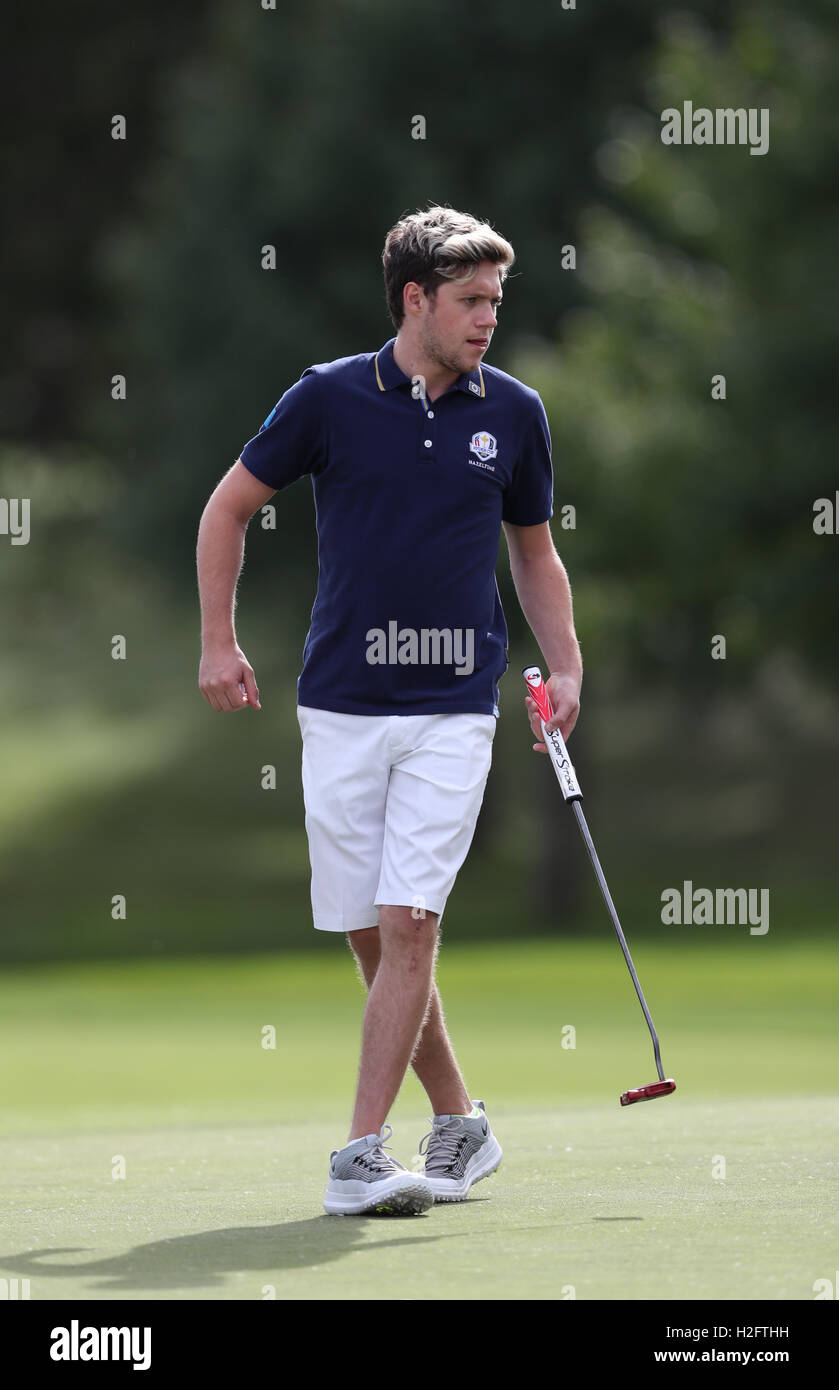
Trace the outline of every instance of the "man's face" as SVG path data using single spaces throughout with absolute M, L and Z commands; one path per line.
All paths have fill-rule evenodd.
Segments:
M 423 311 L 418 323 L 419 344 L 426 358 L 451 371 L 460 374 L 474 371 L 487 352 L 497 320 L 497 313 L 502 297 L 501 283 L 497 266 L 489 262 L 482 262 L 475 277 L 466 283 L 443 282 L 431 300 L 423 295 Z

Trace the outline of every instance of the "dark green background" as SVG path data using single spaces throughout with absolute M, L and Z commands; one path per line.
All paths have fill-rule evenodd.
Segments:
M 837 885 L 834 801 L 837 767 L 836 536 L 813 533 L 813 503 L 836 492 L 837 23 L 831 4 L 560 5 L 401 6 L 370 0 L 165 6 L 157 0 L 136 12 L 94 2 L 76 14 L 52 2 L 19 15 L 3 61 L 0 496 L 31 498 L 32 536 L 26 547 L 0 536 L 0 688 L 5 716 L 0 734 L 0 952 L 6 960 L 330 946 L 311 931 L 294 688 L 317 579 L 314 516 L 308 480 L 275 497 L 277 530 L 251 523 L 239 602 L 239 640 L 257 672 L 264 710 L 226 718 L 212 712 L 198 693 L 199 625 L 193 558 L 204 501 L 279 396 L 310 362 L 379 347 L 391 334 L 379 268 L 386 230 L 405 211 L 441 200 L 489 219 L 518 254 L 490 359 L 541 391 L 552 427 L 556 481 L 554 538 L 570 573 L 586 669 L 580 722 L 571 742 L 591 827 L 629 937 L 653 931 L 677 942 L 750 940 L 745 926 L 662 927 L 661 892 L 682 885 L 769 888 L 771 939 L 831 932 Z M 502 541 L 498 573 L 512 638 L 494 764 L 473 850 L 446 911 L 449 938 L 611 931 L 549 767 L 531 751 L 518 671 L 540 657 L 518 608 Z M 770 109 L 770 152 L 757 158 L 744 147 L 665 147 L 659 140 L 661 110 L 683 103 Z M 262 245 L 277 246 L 278 270 L 260 269 Z M 127 400 L 110 399 L 113 374 L 126 374 Z M 277 791 L 260 790 L 263 765 L 277 767 Z M 726 375 L 727 400 L 711 400 L 711 376 Z M 127 661 L 110 659 L 113 634 L 126 636 Z M 127 896 L 127 920 L 111 919 L 112 895 Z M 127 140 L 110 139 L 113 115 L 126 116 Z M 561 269 L 561 247 L 576 246 L 577 270 Z M 562 506 L 576 508 L 576 530 L 561 528 Z M 426 140 L 411 139 L 414 115 L 426 117 Z M 710 657 L 715 635 L 726 636 L 726 660 Z

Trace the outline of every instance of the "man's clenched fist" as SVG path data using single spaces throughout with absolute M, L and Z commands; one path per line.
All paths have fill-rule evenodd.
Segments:
M 222 648 L 206 647 L 203 652 L 199 670 L 198 686 L 204 697 L 213 709 L 220 711 L 234 711 L 249 706 L 255 709 L 261 709 L 258 690 L 253 670 L 240 648 L 235 645 Z

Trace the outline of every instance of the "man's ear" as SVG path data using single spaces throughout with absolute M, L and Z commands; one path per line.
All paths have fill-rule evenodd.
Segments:
M 403 289 L 403 304 L 406 314 L 410 313 L 415 315 L 421 312 L 423 301 L 425 297 L 421 286 L 414 282 L 408 281 Z

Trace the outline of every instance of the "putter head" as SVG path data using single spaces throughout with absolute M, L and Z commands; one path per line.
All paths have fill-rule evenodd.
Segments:
M 658 1080 L 648 1085 L 628 1091 L 620 1096 L 621 1107 L 641 1101 L 647 1101 L 671 1094 L 677 1088 L 674 1079 Z

